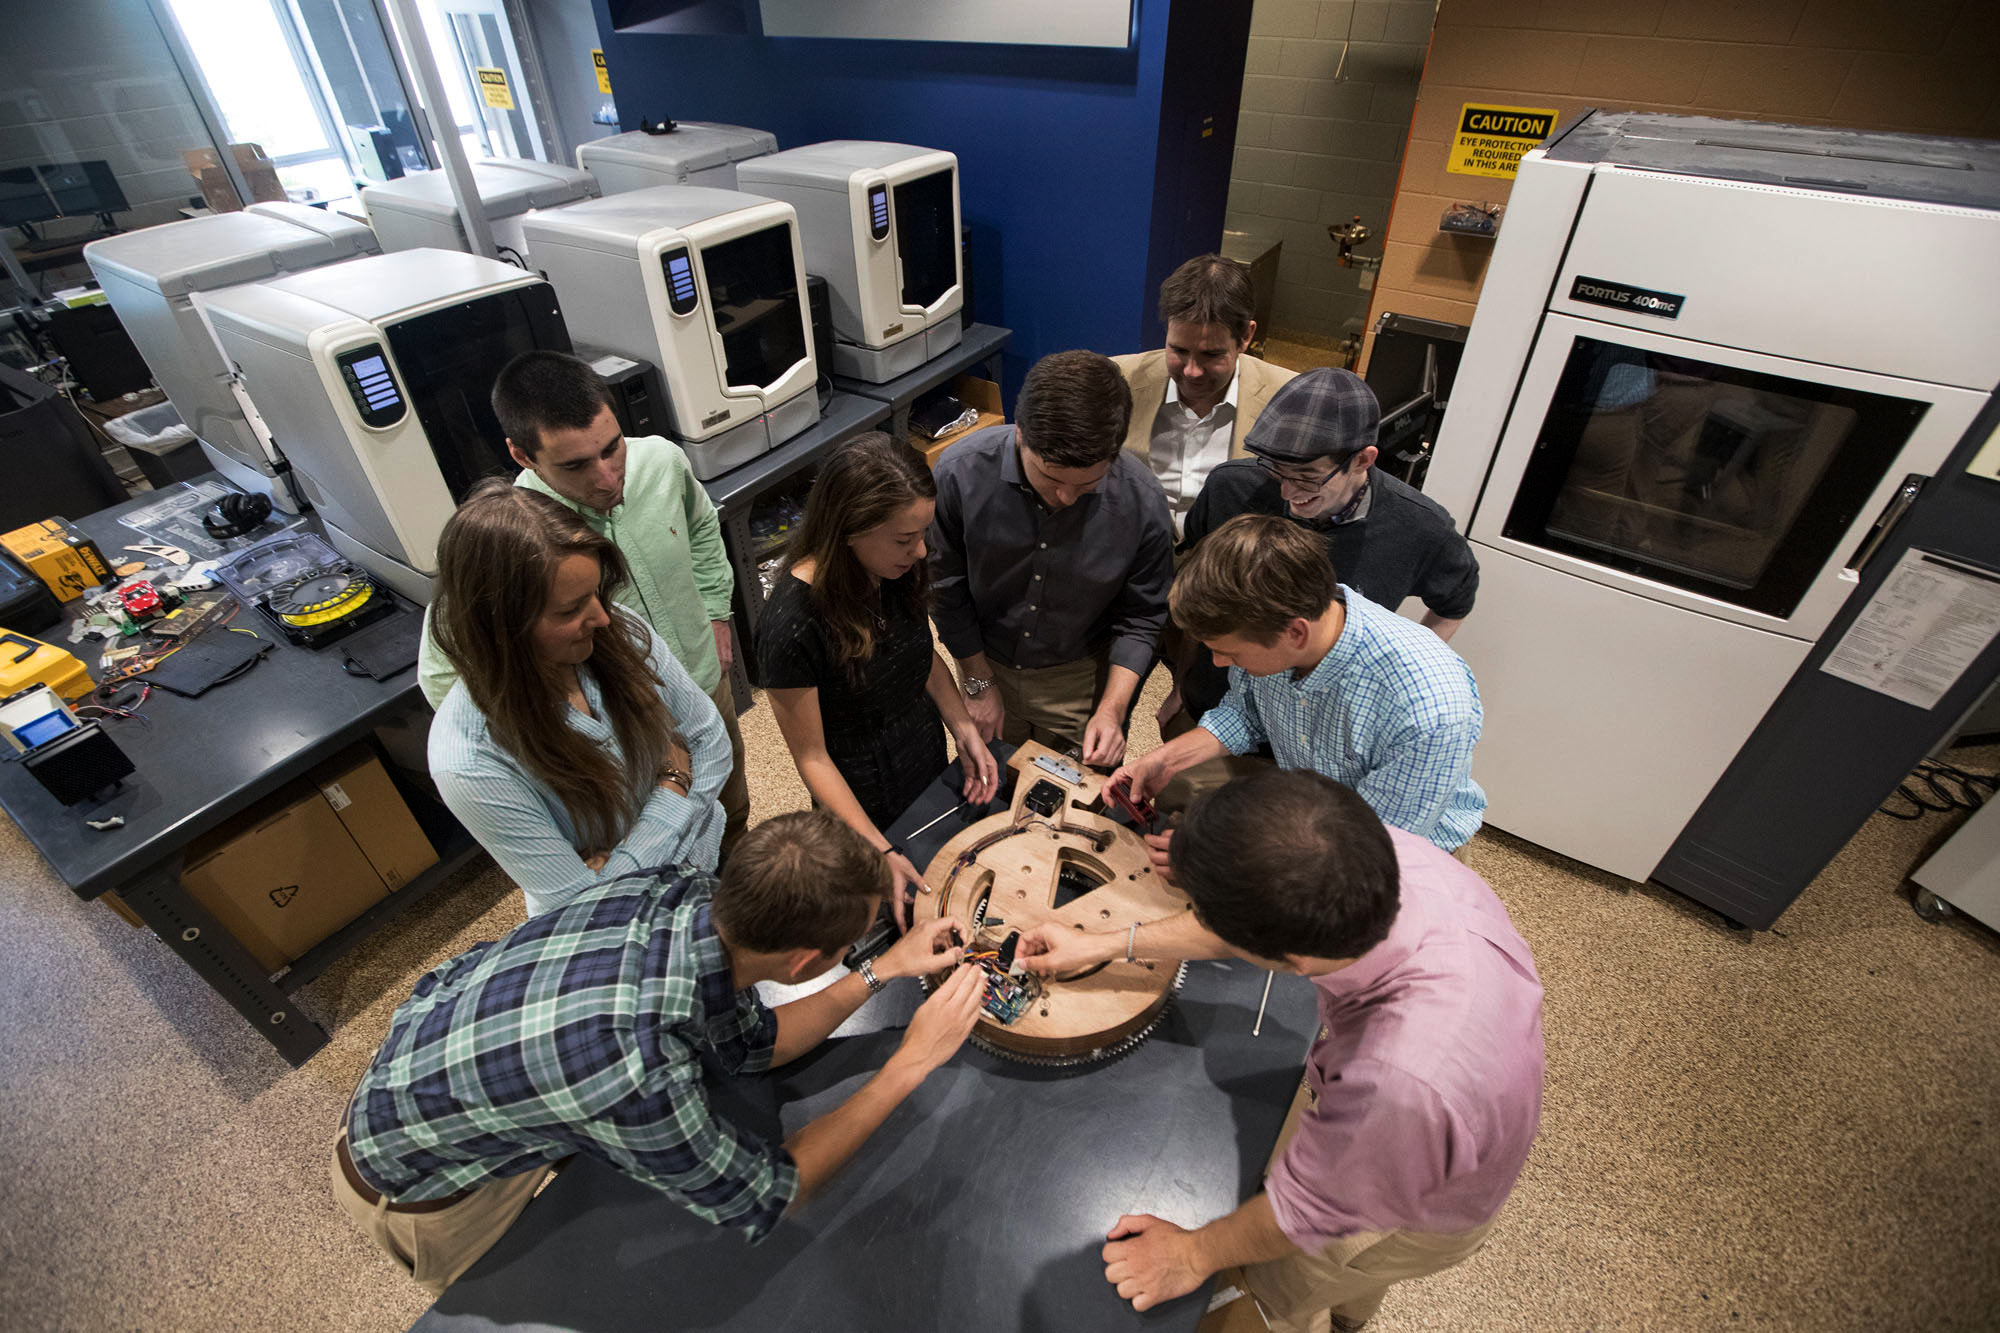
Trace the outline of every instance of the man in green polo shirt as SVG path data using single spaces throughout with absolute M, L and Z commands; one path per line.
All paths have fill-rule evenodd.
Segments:
M 749 804 L 743 745 L 726 671 L 734 658 L 730 624 L 733 578 L 716 511 L 678 444 L 657 436 L 626 439 L 615 417 L 608 388 L 587 362 L 552 351 L 530 351 L 510 361 L 497 378 L 490 398 L 513 459 L 524 467 L 515 484 L 549 495 L 571 508 L 620 549 L 631 574 L 616 600 L 649 622 L 696 683 L 712 697 L 730 738 L 734 770 L 718 796 L 727 818 L 721 852 L 725 858 L 747 827 Z M 430 636 L 427 612 L 419 669 L 421 690 L 435 709 L 449 693 L 457 673 Z

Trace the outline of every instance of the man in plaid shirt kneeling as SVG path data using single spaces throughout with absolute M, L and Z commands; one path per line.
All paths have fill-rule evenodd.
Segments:
M 747 833 L 718 881 L 706 873 L 670 869 L 605 884 L 443 964 L 419 981 L 354 1095 L 334 1148 L 331 1175 L 334 1197 L 370 1238 L 434 1296 L 440 1294 L 506 1231 L 559 1161 L 581 1152 L 654 1186 L 705 1221 L 739 1228 L 754 1242 L 822 1185 L 923 1079 L 957 1050 L 977 1018 L 982 988 L 977 968 L 960 968 L 917 1012 L 895 1054 L 850 1100 L 776 1145 L 713 1115 L 702 1086 L 702 1054 L 733 1075 L 753 1075 L 809 1052 L 887 981 L 955 968 L 960 960 L 949 917 L 914 929 L 878 959 L 812 995 L 771 1010 L 750 989 L 760 979 L 799 984 L 829 971 L 868 926 L 891 883 L 884 859 L 837 819 L 822 812 L 800 812 L 769 820 Z

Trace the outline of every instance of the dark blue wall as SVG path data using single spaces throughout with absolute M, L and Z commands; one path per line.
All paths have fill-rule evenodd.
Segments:
M 1009 403 L 1028 364 L 1048 352 L 1081 346 L 1112 354 L 1159 345 L 1152 309 L 1159 277 L 1186 255 L 1160 255 L 1155 216 L 1169 0 L 1137 0 L 1133 44 L 1123 51 L 960 44 L 615 33 L 606 0 L 594 0 L 619 111 L 628 130 L 643 116 L 730 122 L 770 130 L 785 148 L 836 138 L 890 140 L 950 150 L 961 159 L 961 210 L 973 233 L 973 286 L 979 319 L 1013 328 L 1006 378 Z M 1219 195 L 1196 211 L 1212 209 L 1217 239 L 1224 201 Z M 1233 143 L 1235 98 L 1228 99 L 1225 143 Z M 1238 86 L 1243 69 L 1240 46 L 1228 82 Z M 1176 197 L 1177 218 L 1190 205 Z

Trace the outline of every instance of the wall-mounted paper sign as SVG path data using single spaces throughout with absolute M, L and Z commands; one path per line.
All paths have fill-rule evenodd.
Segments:
M 1448 172 L 1512 179 L 1517 174 L 1520 158 L 1546 138 L 1553 128 L 1559 112 L 1551 109 L 1465 103 L 1447 162 Z
M 477 67 L 475 71 L 486 106 L 503 110 L 514 110 L 516 106 L 505 70 L 499 68 Z

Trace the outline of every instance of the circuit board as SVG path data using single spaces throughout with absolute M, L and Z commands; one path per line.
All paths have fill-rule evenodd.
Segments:
M 1020 935 L 1018 931 L 979 930 L 964 959 L 981 968 L 985 975 L 985 990 L 981 1008 L 994 1021 L 1004 1026 L 1013 1026 L 1044 993 L 1040 978 L 1016 966 L 1016 956 Z

